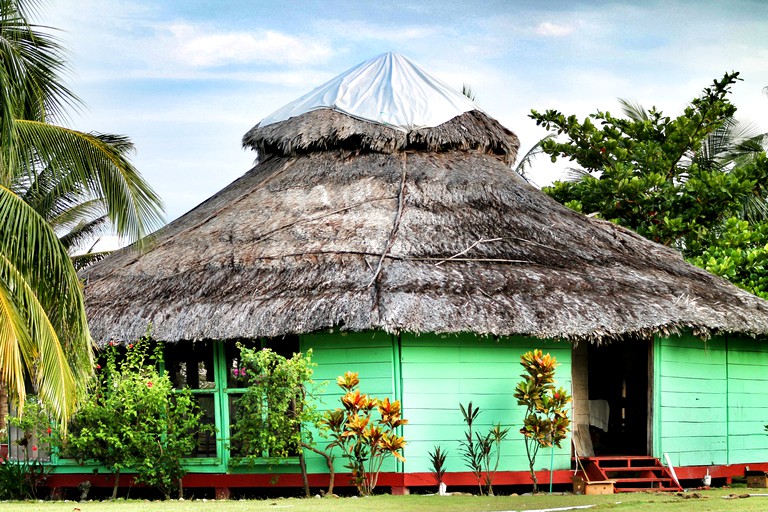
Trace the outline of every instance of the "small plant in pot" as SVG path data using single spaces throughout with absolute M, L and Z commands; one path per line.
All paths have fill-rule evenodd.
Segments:
M 437 445 L 434 450 L 429 452 L 429 455 L 432 466 L 431 471 L 435 477 L 438 488 L 438 494 L 442 496 L 447 494 L 446 491 L 446 485 L 443 480 L 446 471 L 445 464 L 447 452 L 443 451 L 441 447 Z

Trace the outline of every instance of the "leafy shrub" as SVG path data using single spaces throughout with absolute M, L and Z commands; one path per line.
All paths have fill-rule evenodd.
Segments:
M 404 458 L 399 452 L 405 447 L 406 440 L 396 434 L 395 429 L 408 422 L 401 417 L 401 407 L 399 401 L 390 402 L 389 397 L 382 400 L 360 393 L 358 373 L 346 372 L 343 376 L 337 377 L 337 383 L 346 393 L 341 399 L 344 409 L 339 408 L 327 412 L 321 423 L 330 434 L 332 441 L 328 446 L 329 451 L 338 446 L 349 462 L 344 466 L 351 471 L 353 482 L 362 496 L 369 496 L 376 487 L 380 470 L 385 459 L 391 455 L 405 462 Z M 374 411 L 378 411 L 379 419 L 374 422 L 373 415 Z
M 88 395 L 73 419 L 65 453 L 82 461 L 92 459 L 107 467 L 115 477 L 112 497 L 116 497 L 121 471 L 128 469 L 136 472 L 135 480 L 157 488 L 169 499 L 172 490 L 178 487 L 185 471 L 181 464 L 184 456 L 192 453 L 198 434 L 211 431 L 212 427 L 201 422 L 203 414 L 189 390 L 175 391 L 167 374 L 160 374 L 157 367 L 162 361 L 162 345 L 157 343 L 151 353 L 149 335 L 126 347 L 124 358 L 118 357 L 123 348 L 111 342 L 107 348 L 105 368 L 97 367 L 96 377 Z
M 311 362 L 311 350 L 305 355 L 297 352 L 290 360 L 269 349 L 255 350 L 239 345 L 241 357 L 241 367 L 235 370 L 238 376 L 245 375 L 248 387 L 242 397 L 238 399 L 231 440 L 247 461 L 268 455 L 274 457 L 284 457 L 298 454 L 302 448 L 302 436 L 306 437 L 301 428 L 303 424 L 315 422 L 319 417 L 311 399 L 316 393 L 316 387 L 311 378 L 315 364 Z
M 58 427 L 51 421 L 51 417 L 42 401 L 36 395 L 27 395 L 24 406 L 21 410 L 24 414 L 7 416 L 8 428 L 16 433 L 14 442 L 16 455 L 6 459 L 4 464 L 0 465 L 0 499 L 18 500 L 36 499 L 38 490 L 46 480 L 51 468 L 43 462 L 50 457 L 50 453 L 58 447 L 60 443 Z
M 480 412 L 479 406 L 474 408 L 471 401 L 466 408 L 460 403 L 460 409 L 468 429 L 465 433 L 465 439 L 460 442 L 462 449 L 462 455 L 468 468 L 472 471 L 477 480 L 480 494 L 493 496 L 492 481 L 500 462 L 501 442 L 505 439 L 509 429 L 502 429 L 500 424 L 493 425 L 485 435 L 475 432 L 473 437 L 473 424 Z
M 519 405 L 524 405 L 526 409 L 523 427 L 519 430 L 524 436 L 526 451 L 529 461 L 529 468 L 533 484 L 533 491 L 538 492 L 538 483 L 534 465 L 539 448 L 555 446 L 560 447 L 568 432 L 570 423 L 566 406 L 571 401 L 571 397 L 564 388 L 555 389 L 554 377 L 557 360 L 549 354 L 543 355 L 541 350 L 533 350 L 521 356 L 521 364 L 526 371 L 520 376 L 524 379 L 515 387 L 514 397 Z

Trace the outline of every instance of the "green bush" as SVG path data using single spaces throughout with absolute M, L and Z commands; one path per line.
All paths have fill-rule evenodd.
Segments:
M 296 353 L 289 359 L 268 349 L 255 350 L 239 345 L 241 357 L 240 367 L 232 371 L 245 378 L 249 387 L 236 403 L 236 412 L 231 439 L 233 445 L 245 460 L 252 461 L 267 455 L 271 457 L 284 457 L 296 455 L 301 451 L 303 440 L 311 444 L 311 439 L 301 439 L 309 434 L 302 431 L 301 426 L 320 420 L 312 399 L 316 392 L 312 375 L 315 364 L 311 362 L 311 349 L 306 354 Z
M 182 465 L 183 457 L 192 452 L 198 435 L 213 428 L 201 422 L 203 414 L 189 390 L 175 391 L 167 373 L 160 374 L 158 367 L 162 360 L 162 345 L 157 343 L 150 353 L 150 340 L 147 336 L 126 347 L 124 358 L 117 357 L 124 349 L 113 342 L 107 347 L 105 368 L 97 365 L 95 381 L 71 423 L 71 431 L 66 444 L 66 454 L 79 460 L 95 460 L 105 466 L 115 477 L 113 499 L 117 494 L 121 470 L 136 471 L 135 481 L 157 488 L 169 499 L 172 490 L 178 488 L 185 471 Z
M 44 482 L 51 468 L 43 462 L 50 457 L 50 453 L 58 448 L 60 444 L 60 439 L 58 428 L 51 420 L 51 416 L 42 401 L 36 395 L 28 395 L 20 414 L 8 416 L 7 420 L 8 428 L 16 429 L 18 436 L 13 442 L 17 447 L 18 456 L 8 458 L 0 467 L 0 499 L 19 500 L 36 498 L 38 490 Z

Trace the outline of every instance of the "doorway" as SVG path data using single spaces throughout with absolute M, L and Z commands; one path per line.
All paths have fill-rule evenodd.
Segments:
M 588 370 L 589 430 L 595 456 L 620 455 L 649 455 L 649 418 L 651 389 L 650 370 L 650 361 L 651 343 L 646 340 L 630 340 L 627 339 L 599 345 L 588 344 Z

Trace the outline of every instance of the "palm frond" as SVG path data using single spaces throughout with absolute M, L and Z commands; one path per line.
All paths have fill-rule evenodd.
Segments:
M 595 177 L 594 175 L 585 169 L 572 167 L 567 167 L 564 173 L 566 181 L 575 182 L 582 181 L 582 180 Z
M 103 259 L 114 251 L 102 251 L 100 252 L 87 252 L 83 254 L 75 255 L 71 257 L 73 264 L 76 270 L 79 271 Z
M 92 196 L 103 198 L 108 217 L 116 233 L 131 241 L 139 240 L 163 224 L 163 209 L 161 200 L 122 152 L 120 144 L 112 144 L 95 134 L 85 133 L 58 126 L 36 121 L 18 120 L 14 123 L 15 152 L 11 156 L 14 162 L 33 162 L 48 168 L 60 185 L 67 189 L 75 190 L 79 187 Z
M 649 121 L 650 119 L 648 112 L 642 105 L 632 100 L 619 98 L 618 101 L 622 107 L 622 111 L 629 119 L 636 121 Z
M 81 249 L 84 245 L 95 241 L 108 230 L 109 226 L 108 219 L 104 215 L 87 222 L 82 222 L 70 227 L 59 237 L 61 242 L 71 255 L 76 251 Z
M 23 404 L 26 391 L 24 379 L 25 369 L 33 366 L 35 351 L 26 320 L 17 305 L 14 294 L 4 279 L 0 279 L 0 382 L 9 386 L 13 396 L 17 398 L 18 402 Z M 0 258 L 0 267 L 5 260 Z
M 527 175 L 527 170 L 532 168 L 533 161 L 537 156 L 543 152 L 542 145 L 545 141 L 554 138 L 556 134 L 548 134 L 534 144 L 518 162 L 515 167 L 515 172 L 527 181 L 530 181 Z
M 765 197 L 755 196 L 748 196 L 742 201 L 741 208 L 741 217 L 751 223 L 763 222 L 768 220 L 768 202 Z
M 83 300 L 78 277 L 66 251 L 53 230 L 40 216 L 7 188 L 0 186 L 0 279 L 3 283 L 6 317 L 13 321 L 14 329 L 3 333 L 14 338 L 2 338 L 1 344 L 17 343 L 28 374 L 32 376 L 40 394 L 51 406 L 61 420 L 65 421 L 74 409 L 77 386 L 83 386 L 91 372 L 92 364 L 91 340 L 86 321 Z M 17 391 L 25 376 L 16 374 L 10 377 L 8 383 L 13 382 Z M 32 343 L 24 344 L 25 335 Z M 27 335 L 22 334 L 22 324 L 27 331 Z M 18 363 L 13 363 L 13 368 L 18 369 Z M 10 306 L 13 302 L 16 312 Z
M 63 76 L 68 72 L 67 51 L 57 38 L 50 33 L 51 28 L 30 24 L 28 20 L 30 8 L 34 9 L 36 2 L 20 2 L 16 0 L 3 0 L 0 4 L 0 65 L 2 80 L 2 103 L 10 108 L 1 116 L 8 117 L 48 121 L 57 119 L 62 120 L 68 107 L 80 108 L 81 103 L 75 94 L 64 85 Z M 3 122 L 3 128 L 7 127 Z
M 466 97 L 472 101 L 477 103 L 477 98 L 476 94 L 473 90 L 470 85 L 466 84 L 462 84 L 462 88 L 461 93 Z

